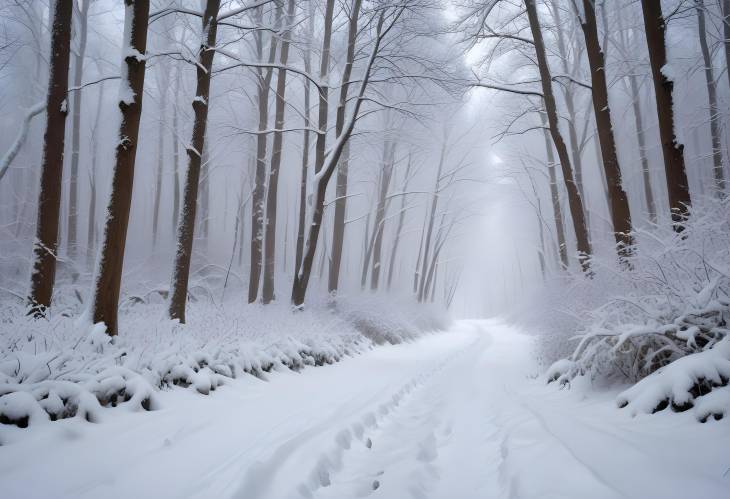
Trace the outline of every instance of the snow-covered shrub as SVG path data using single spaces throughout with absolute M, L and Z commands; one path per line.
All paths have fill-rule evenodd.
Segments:
M 401 300 L 389 300 L 367 296 L 362 302 L 342 299 L 334 306 L 323 301 L 294 313 L 288 303 L 266 305 L 241 305 L 232 296 L 224 306 L 216 306 L 203 300 L 189 304 L 188 323 L 184 325 L 165 319 L 165 304 L 143 300 L 127 302 L 120 315 L 121 334 L 113 339 L 106 335 L 104 325 L 91 325 L 52 308 L 47 319 L 37 320 L 26 316 L 21 302 L 2 302 L 0 328 L 0 423 L 24 427 L 42 422 L 76 417 L 95 422 L 103 420 L 106 411 L 116 407 L 132 410 L 154 410 L 157 404 L 155 395 L 158 390 L 182 387 L 207 395 L 230 379 L 249 374 L 265 379 L 268 372 L 279 369 L 299 370 L 305 367 L 329 364 L 371 348 L 379 337 L 392 344 L 406 341 L 425 331 L 445 324 L 445 316 L 429 311 L 429 307 Z M 363 329 L 363 323 L 371 325 L 366 333 Z
M 546 351 L 555 346 L 555 338 L 573 340 L 573 350 L 569 358 L 553 364 L 547 373 L 547 380 L 565 383 L 577 375 L 587 375 L 596 380 L 623 380 L 636 382 L 661 369 L 652 379 L 681 376 L 672 363 L 688 356 L 686 366 L 692 356 L 712 352 L 727 335 L 730 315 L 730 202 L 708 198 L 695 205 L 683 231 L 676 234 L 668 225 L 635 232 L 636 244 L 629 268 L 620 268 L 613 256 L 593 258 L 594 277 L 590 279 L 578 275 L 554 281 L 546 286 L 541 295 L 531 306 L 533 321 L 539 316 L 541 327 L 549 333 L 543 338 L 543 347 Z M 675 395 L 662 398 L 674 403 L 675 409 L 682 408 L 689 399 Z M 686 371 L 687 379 L 694 379 L 687 391 L 699 382 L 696 375 Z M 640 391 L 651 385 L 639 383 L 636 389 Z M 719 385 L 713 377 L 712 386 Z

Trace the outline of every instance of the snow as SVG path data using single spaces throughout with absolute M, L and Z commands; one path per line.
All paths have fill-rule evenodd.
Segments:
M 155 395 L 160 409 L 149 412 L 112 411 L 99 425 L 73 418 L 24 430 L 3 425 L 0 459 L 0 485 L 6 497 L 244 498 L 248 499 L 381 497 L 394 499 L 506 497 L 525 498 L 722 498 L 727 497 L 730 435 L 728 419 L 699 425 L 689 413 L 632 417 L 614 406 L 617 389 L 598 390 L 585 378 L 574 379 L 570 390 L 544 384 L 532 355 L 533 338 L 499 321 L 465 321 L 456 323 L 448 332 L 426 335 L 408 343 L 380 346 L 338 363 L 314 369 L 272 371 L 267 381 L 251 376 L 232 379 L 207 398 L 185 389 L 164 390 Z M 10 435 L 26 431 L 28 437 L 11 442 Z

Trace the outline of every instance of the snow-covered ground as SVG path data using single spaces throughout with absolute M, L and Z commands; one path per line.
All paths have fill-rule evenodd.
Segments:
M 379 497 L 384 498 L 578 498 L 726 498 L 730 496 L 730 419 L 699 424 L 689 412 L 635 416 L 615 408 L 617 390 L 590 391 L 574 383 L 570 390 L 545 385 L 532 358 L 531 338 L 498 321 L 461 321 L 448 332 L 431 334 L 409 343 L 381 346 L 333 365 L 270 374 L 267 382 L 249 375 L 231 380 L 208 397 L 180 387 L 159 392 L 159 410 L 148 412 L 112 411 L 102 423 L 94 424 L 75 418 L 30 428 L 27 437 L 0 447 L 0 495 L 4 498 L 229 498 L 254 499 Z

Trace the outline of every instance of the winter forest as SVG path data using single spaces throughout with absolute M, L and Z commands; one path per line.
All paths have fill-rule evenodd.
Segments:
M 446 499 L 723 498 L 730 497 L 730 55 L 730 0 L 0 0 L 0 495 L 5 498 L 332 498 Z

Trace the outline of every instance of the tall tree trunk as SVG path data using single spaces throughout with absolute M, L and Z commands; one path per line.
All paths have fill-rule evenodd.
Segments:
M 375 40 L 360 83 L 359 90 L 355 98 L 352 108 L 352 113 L 346 121 L 341 133 L 336 139 L 322 167 L 315 176 L 315 200 L 301 267 L 296 271 L 292 291 L 292 302 L 294 306 L 299 307 L 303 305 L 310 276 L 320 230 L 324 214 L 325 200 L 327 186 L 341 156 L 343 149 L 353 132 L 375 60 L 379 52 L 383 36 L 392 28 L 393 24 L 383 31 L 386 9 L 380 11 L 376 25 Z M 395 7 L 402 13 L 403 7 Z M 401 14 L 395 14 L 393 18 L 397 19 Z
M 276 262 L 276 232 L 278 193 L 278 184 L 283 145 L 283 132 L 281 131 L 284 127 L 286 103 L 285 98 L 287 74 L 286 69 L 279 69 L 278 72 L 276 92 L 275 129 L 272 146 L 271 161 L 268 183 L 268 190 L 266 198 L 266 209 L 264 263 L 264 275 L 262 291 L 262 299 L 264 304 L 268 304 L 275 299 L 274 281 Z M 285 25 L 287 29 L 283 35 L 280 54 L 280 63 L 282 67 L 288 64 L 290 28 L 293 21 L 295 4 L 293 0 L 289 0 L 285 20 Z
M 126 7 L 125 28 L 122 47 L 123 65 L 119 105 L 121 120 L 115 154 L 115 164 L 112 176 L 112 187 L 105 225 L 104 237 L 94 285 L 92 307 L 93 323 L 105 323 L 109 335 L 116 335 L 118 331 L 117 313 L 129 215 L 131 205 L 134 171 L 142 106 L 146 60 L 145 58 L 149 12 L 149 0 L 125 0 Z
M 584 34 L 591 75 L 593 105 L 605 178 L 607 183 L 607 189 L 613 230 L 619 256 L 623 259 L 628 258 L 631 254 L 633 244 L 631 214 L 627 195 L 623 188 L 621 172 L 612 125 L 606 76 L 605 59 L 600 45 L 594 7 L 592 0 L 583 0 L 583 17 L 581 25 Z
M 168 83 L 167 73 L 168 69 L 165 64 L 161 64 L 159 73 L 160 96 L 159 94 L 158 125 L 157 164 L 154 199 L 152 232 L 153 240 L 153 246 L 156 245 L 158 238 L 158 229 L 160 214 L 161 202 L 162 182 L 164 173 L 165 155 L 165 126 L 167 101 Z
M 201 193 L 200 206 L 200 236 L 207 242 L 210 226 L 210 173 L 211 171 L 210 146 L 206 136 L 205 145 L 202 154 L 200 188 Z
M 96 212 L 97 182 L 96 177 L 99 147 L 99 132 L 104 92 L 104 85 L 100 85 L 97 102 L 96 111 L 91 138 L 91 163 L 89 169 L 89 175 L 90 191 L 88 211 L 87 244 L 87 261 L 89 268 L 93 268 L 96 248 Z
M 426 283 L 429 265 L 431 263 L 429 258 L 430 254 L 434 224 L 435 222 L 436 212 L 439 196 L 439 188 L 443 169 L 446 157 L 446 137 L 444 137 L 439 159 L 434 185 L 429 213 L 427 219 L 426 231 L 423 246 L 423 258 L 422 258 L 418 289 L 418 301 L 423 302 L 426 290 Z
M 387 195 L 389 189 L 392 176 L 396 146 L 394 142 L 386 141 L 386 151 L 384 155 L 384 159 L 383 168 L 380 174 L 380 185 L 378 202 L 376 214 L 375 233 L 371 274 L 371 290 L 378 290 L 382 264 L 381 258 L 383 239 L 386 217 L 386 212 L 388 204 Z
M 675 134 L 675 128 L 673 95 L 673 81 L 666 76 L 662 70 L 667 63 L 665 37 L 666 25 L 662 13 L 660 0 L 641 0 L 647 42 L 653 77 L 661 143 L 663 152 L 670 209 L 675 231 L 682 231 L 681 223 L 687 216 L 691 201 L 686 172 L 683 151 L 684 147 L 678 140 Z
M 544 44 L 535 0 L 524 0 L 535 47 L 536 56 L 541 79 L 544 101 L 551 133 L 560 161 L 564 180 L 568 196 L 570 210 L 575 230 L 580 263 L 584 271 L 589 272 L 592 252 L 587 230 L 582 200 L 574 180 L 572 169 L 566 146 L 559 128 L 559 121 L 556 104 L 552 88 L 552 80 Z
M 562 213 L 557 182 L 556 165 L 547 119 L 545 113 L 540 113 L 542 121 L 546 151 L 549 180 L 554 222 L 556 230 L 557 242 L 561 268 L 567 270 L 569 266 Z
M 187 148 L 188 164 L 180 223 L 177 229 L 177 247 L 171 287 L 171 295 L 169 305 L 169 318 L 185 324 L 185 309 L 187 296 L 190 266 L 194 235 L 202 154 L 204 148 L 209 106 L 211 71 L 215 52 L 217 29 L 217 18 L 221 0 L 207 0 L 202 20 L 201 44 L 198 52 L 196 96 L 193 100 L 194 120 L 191 142 Z
M 88 22 L 88 13 L 91 0 L 84 0 L 78 15 L 78 30 L 79 42 L 74 61 L 74 71 L 73 86 L 80 89 L 74 91 L 73 97 L 72 124 L 72 140 L 69 185 L 69 203 L 67 248 L 68 258 L 73 264 L 76 257 L 78 246 L 77 236 L 78 222 L 78 178 L 80 143 L 80 131 L 82 96 L 82 90 L 78 87 L 82 86 L 83 67 L 87 42 Z
M 332 247 L 332 251 L 329 268 L 328 279 L 328 289 L 331 294 L 337 292 L 344 243 L 345 219 L 347 204 L 347 190 L 349 159 L 349 145 L 344 154 L 344 159 L 338 168 L 336 182 L 336 195 Z M 341 80 L 340 93 L 336 118 L 336 136 L 341 133 L 345 118 L 345 111 L 355 54 L 355 46 L 358 30 L 358 23 L 362 0 L 353 0 L 349 19 L 348 40 L 346 60 Z
M 715 189 L 719 196 L 724 196 L 725 190 L 725 177 L 723 169 L 723 163 L 721 137 L 720 111 L 717 102 L 717 98 L 716 83 L 714 77 L 713 64 L 711 55 L 707 40 L 705 21 L 705 9 L 703 0 L 695 0 L 698 20 L 698 34 L 705 70 L 705 74 L 708 96 L 709 105 L 713 163 L 713 175 L 715 183 Z
M 70 40 L 72 16 L 72 0 L 59 0 L 54 4 L 51 37 L 51 55 L 46 110 L 47 117 L 43 153 L 36 233 L 36 237 L 33 248 L 33 260 L 30 291 L 28 299 L 31 314 L 42 316 L 51 303 L 55 277 L 64 149 L 70 50 Z
M 399 244 L 406 213 L 406 202 L 407 198 L 406 193 L 410 179 L 410 173 L 412 166 L 412 156 L 411 151 L 409 151 L 408 160 L 404 177 L 403 187 L 403 191 L 397 225 L 392 245 L 388 268 L 387 281 L 387 289 L 391 288 L 397 251 Z
M 249 303 L 255 302 L 258 296 L 263 260 L 265 193 L 265 187 L 267 167 L 266 162 L 267 136 L 266 131 L 268 123 L 268 103 L 273 71 L 273 67 L 263 70 L 259 68 L 257 81 L 258 82 L 257 105 L 259 113 L 255 180 L 252 197 L 250 256 L 250 268 L 248 298 Z M 268 64 L 274 64 L 278 41 L 278 36 L 271 35 L 268 58 Z M 259 60 L 263 59 L 263 40 L 261 32 L 256 35 L 256 47 Z M 278 30 L 281 13 L 281 9 L 277 6 L 275 24 Z
M 334 0 L 327 0 L 325 10 L 323 39 L 321 53 L 319 79 L 318 130 L 315 149 L 315 173 L 319 173 L 323 165 L 325 158 L 326 139 L 328 122 L 329 105 L 328 101 L 329 97 L 329 89 L 328 84 L 330 60 L 330 51 L 333 22 Z
M 179 119 L 178 112 L 179 92 L 181 80 L 181 72 L 179 64 L 176 69 L 176 76 L 175 83 L 173 87 L 173 106 L 172 129 L 173 163 L 173 197 L 172 224 L 173 230 L 177 228 L 180 209 L 180 191 L 179 168 L 180 161 L 179 146 Z

